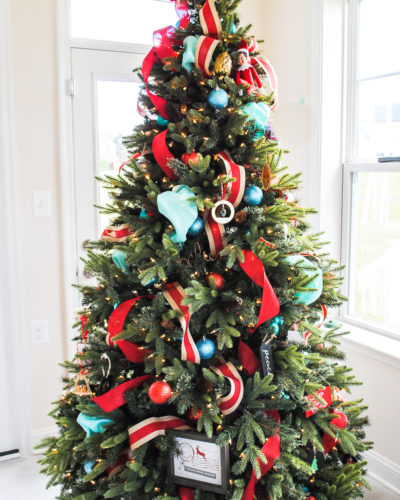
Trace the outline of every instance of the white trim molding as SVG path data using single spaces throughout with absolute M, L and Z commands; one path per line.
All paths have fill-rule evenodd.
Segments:
M 387 459 L 373 450 L 365 452 L 365 459 L 368 460 L 368 475 L 376 481 L 392 492 L 400 496 L 400 466 Z
M 29 434 L 29 419 L 27 403 L 26 379 L 27 355 L 23 340 L 23 331 L 21 318 L 20 281 L 20 248 L 17 229 L 18 211 L 16 200 L 16 187 L 18 183 L 15 167 L 15 142 L 13 110 L 11 38 L 11 23 L 10 0 L 0 0 L 0 209 L 1 213 L 0 224 L 0 233 L 4 236 L 0 239 L 1 269 L 0 291 L 1 305 L 5 312 L 1 316 L 1 330 L 8 333 L 3 335 L 3 345 L 7 352 L 7 376 L 4 382 L 8 385 L 10 393 L 9 397 L 12 403 L 9 417 L 13 419 L 20 454 L 28 453 Z

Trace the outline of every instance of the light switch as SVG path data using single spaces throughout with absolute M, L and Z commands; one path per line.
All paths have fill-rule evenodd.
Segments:
M 43 344 L 49 343 L 49 337 L 48 320 L 32 320 L 31 323 L 32 342 L 34 345 Z
M 33 196 L 33 212 L 34 216 L 51 216 L 51 191 L 34 191 Z

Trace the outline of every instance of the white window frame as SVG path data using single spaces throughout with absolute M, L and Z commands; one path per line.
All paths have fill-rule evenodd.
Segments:
M 341 261 L 346 267 L 344 275 L 343 292 L 350 300 L 341 307 L 340 318 L 345 322 L 376 333 L 395 339 L 400 341 L 400 334 L 357 317 L 350 314 L 351 286 L 350 280 L 352 263 L 351 242 L 352 219 L 354 215 L 353 208 L 355 189 L 355 181 L 358 172 L 400 172 L 400 162 L 380 163 L 378 161 L 364 162 L 356 160 L 357 134 L 358 104 L 358 68 L 359 12 L 358 5 L 361 0 L 348 0 L 347 83 L 346 89 L 347 101 L 344 107 L 346 116 L 345 125 L 345 161 L 343 165 L 342 216 Z

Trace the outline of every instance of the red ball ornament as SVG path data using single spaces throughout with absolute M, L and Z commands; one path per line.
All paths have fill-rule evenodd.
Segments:
M 225 283 L 224 277 L 220 274 L 215 272 L 211 272 L 206 275 L 205 279 L 208 286 L 211 287 L 214 283 L 215 287 L 219 290 L 223 290 Z
M 149 398 L 156 404 L 163 404 L 167 402 L 170 397 L 172 393 L 171 388 L 167 382 L 161 381 L 157 381 L 150 385 L 148 392 Z
M 185 153 L 183 153 L 181 157 L 181 161 L 187 165 L 191 166 L 190 165 L 189 161 L 191 161 L 196 165 L 198 165 L 199 161 L 199 159 L 197 153 L 193 151 L 191 154 Z
M 309 495 L 308 500 L 315 500 L 315 497 L 314 496 L 310 496 Z
M 331 424 L 341 429 L 344 429 L 347 425 L 348 421 L 347 416 L 343 413 L 337 410 L 335 410 L 334 409 L 333 414 L 337 416 L 335 418 L 331 420 Z
M 193 408 L 192 406 L 188 412 L 187 416 L 189 420 L 193 422 L 198 420 L 201 416 L 202 414 L 202 410 L 200 409 L 195 413 L 194 414 Z

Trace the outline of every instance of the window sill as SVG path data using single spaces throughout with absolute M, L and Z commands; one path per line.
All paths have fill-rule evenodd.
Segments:
M 382 335 L 338 319 L 342 324 L 344 329 L 350 331 L 350 333 L 342 338 L 342 344 L 350 349 L 380 361 L 384 363 L 400 369 L 400 338 L 399 340 L 387 337 Z

